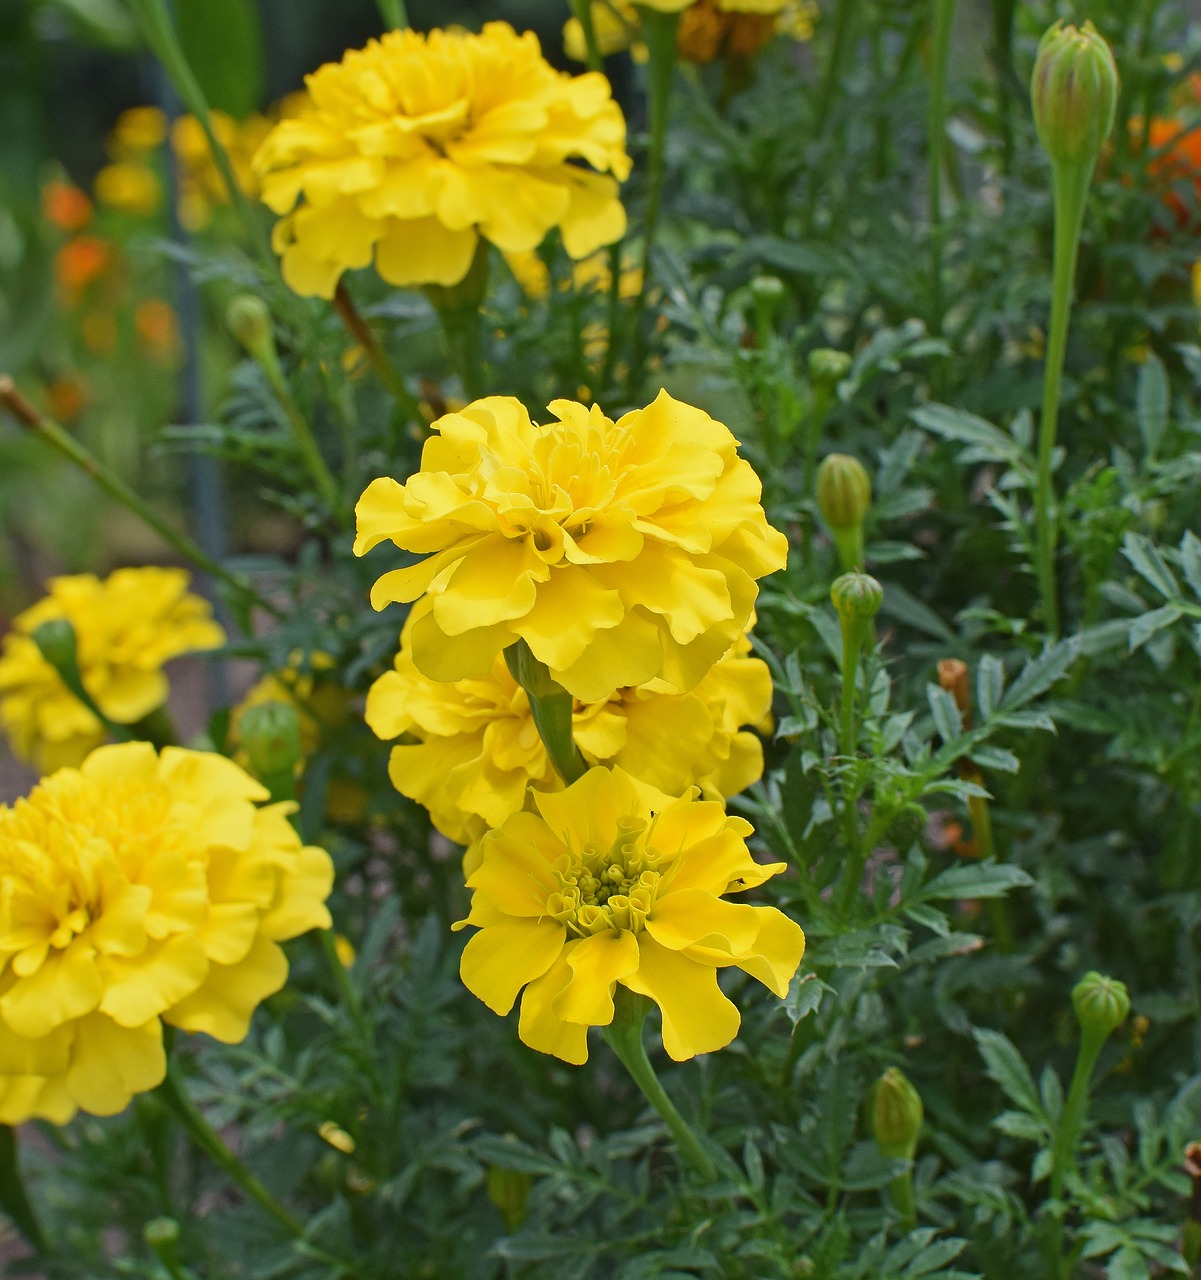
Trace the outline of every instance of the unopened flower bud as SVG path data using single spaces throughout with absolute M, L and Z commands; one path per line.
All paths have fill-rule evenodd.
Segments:
M 73 626 L 69 620 L 63 618 L 49 620 L 36 627 L 33 638 L 42 655 L 69 683 L 71 672 L 78 678 L 77 637 Z
M 774 308 L 786 297 L 787 289 L 783 282 L 777 277 L 765 275 L 759 275 L 750 280 L 750 291 L 756 303 L 766 305 Z
M 831 600 L 840 617 L 845 621 L 872 618 L 880 611 L 883 598 L 883 587 L 873 576 L 859 572 L 849 572 L 836 579 L 831 588 Z
M 818 348 L 810 353 L 808 359 L 808 369 L 811 380 L 816 384 L 832 387 L 842 380 L 849 374 L 852 364 L 851 357 L 845 353 L 831 348 Z
M 1111 48 L 1089 21 L 1080 28 L 1058 22 L 1046 31 L 1039 45 L 1031 86 L 1034 117 L 1040 142 L 1054 163 L 1070 165 L 1092 165 L 1113 128 L 1118 92 L 1118 74 Z
M 1129 1013 L 1131 1004 L 1126 986 L 1117 980 L 1090 970 L 1072 990 L 1072 1005 L 1083 1032 L 1096 1032 L 1103 1036 L 1107 1036 L 1124 1022 Z
M 924 1118 L 924 1110 L 921 1098 L 916 1089 L 898 1068 L 889 1068 L 877 1082 L 872 1092 L 870 1120 L 873 1136 L 880 1151 L 886 1158 L 912 1160 L 916 1150 Z
M 296 709 L 287 703 L 277 700 L 270 700 L 248 707 L 242 714 L 238 728 L 239 739 L 253 770 L 262 779 L 291 775 L 301 756 L 300 725 Z
M 533 1180 L 529 1173 L 489 1166 L 487 1173 L 487 1193 L 490 1201 L 500 1212 L 510 1233 L 518 1230 L 525 1220 L 528 1200 Z
M 851 529 L 861 525 L 870 507 L 872 494 L 870 477 L 860 462 L 852 456 L 835 453 L 827 456 L 817 470 L 817 497 L 822 516 L 832 530 Z
M 227 323 L 230 331 L 247 353 L 259 364 L 267 364 L 275 361 L 277 357 L 274 339 L 274 328 L 270 311 L 266 304 L 257 296 L 244 293 L 236 296 L 230 303 L 226 313 Z

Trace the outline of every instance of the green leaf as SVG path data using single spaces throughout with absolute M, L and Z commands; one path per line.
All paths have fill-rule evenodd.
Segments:
M 1147 357 L 1140 370 L 1137 389 L 1137 421 L 1148 459 L 1154 457 L 1166 431 L 1170 404 L 1170 387 L 1163 362 L 1152 352 Z
M 1004 688 L 1004 669 L 1001 660 L 990 654 L 981 658 L 977 671 L 976 686 L 977 701 L 981 717 L 988 720 L 1001 700 Z
M 1078 644 L 1072 637 L 1048 647 L 1036 658 L 1029 661 L 1017 678 L 1004 694 L 998 708 L 1002 712 L 1008 713 L 1018 710 L 1048 690 L 1067 673 L 1078 654 Z
M 1122 549 L 1124 555 L 1138 574 L 1162 596 L 1169 601 L 1181 599 L 1181 590 L 1168 565 L 1156 547 L 1145 536 L 1129 532 L 1124 539 Z
M 1180 546 L 1179 551 L 1182 568 L 1189 585 L 1197 596 L 1201 598 L 1201 540 L 1190 529 L 1185 534 Z
M 999 1032 L 985 1028 L 976 1028 L 973 1035 L 986 1066 L 987 1074 L 997 1083 L 1008 1098 L 1024 1112 L 1045 1122 L 1045 1118 L 1036 1085 L 1030 1071 L 1018 1050 L 1006 1036 Z
M 993 746 L 983 745 L 973 748 L 968 754 L 968 758 L 982 769 L 1016 774 L 1020 768 L 1019 758 L 1011 751 Z
M 1129 650 L 1133 652 L 1144 644 L 1156 634 L 1177 621 L 1184 615 L 1184 610 L 1177 604 L 1167 604 L 1133 619 L 1129 627 Z
M 262 31 L 257 8 L 252 0 L 175 0 L 175 15 L 180 42 L 210 105 L 240 119 L 252 113 L 262 105 L 265 81 L 265 63 Z
M 968 461 L 990 461 L 1006 463 L 1015 467 L 1030 467 L 1029 456 L 1012 437 L 991 423 L 966 411 L 939 404 L 932 404 L 916 408 L 911 415 L 918 425 L 931 432 L 944 438 L 973 446 L 964 457 Z
M 885 582 L 881 613 L 947 644 L 954 644 L 956 637 L 945 622 L 926 605 L 897 583 Z
M 927 684 L 926 693 L 935 727 L 944 744 L 952 742 L 959 737 L 962 727 L 962 718 L 954 699 L 949 692 L 936 685 Z
M 784 1002 L 784 1009 L 794 1026 L 801 1022 L 804 1018 L 817 1011 L 826 992 L 833 989 L 811 973 L 802 974 L 798 973 L 793 978 Z
M 50 0 L 50 5 L 64 13 L 80 37 L 99 45 L 117 49 L 137 49 L 139 42 L 137 28 L 117 0 Z
M 1007 863 L 999 863 L 990 860 L 956 865 L 943 872 L 923 887 L 920 897 L 924 901 L 933 901 L 974 898 L 999 898 L 1015 888 L 1028 887 L 1033 884 L 1032 878 L 1022 869 Z

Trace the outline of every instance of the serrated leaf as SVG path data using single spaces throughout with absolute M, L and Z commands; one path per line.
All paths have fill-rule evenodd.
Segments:
M 784 1001 L 784 1009 L 794 1027 L 806 1017 L 816 1012 L 820 1005 L 825 993 L 832 989 L 810 972 L 803 975 L 798 973 L 793 978 Z
M 1001 898 L 1012 889 L 1031 886 L 1033 881 L 1029 874 L 1015 865 L 988 860 L 961 864 L 950 868 L 922 887 L 921 898 L 925 901 L 937 901 L 976 898 Z
M 1161 554 L 1147 537 L 1129 531 L 1123 540 L 1122 551 L 1136 572 L 1163 597 L 1170 601 L 1179 599 L 1182 594 L 1174 575 Z
M 1180 545 L 1179 552 L 1182 569 L 1189 584 L 1196 596 L 1201 597 L 1201 540 L 1190 530 L 1185 533 Z
M 1141 615 L 1129 624 L 1129 651 L 1134 652 L 1159 632 L 1173 624 L 1184 616 L 1184 612 L 1177 604 L 1167 604 Z
M 976 1028 L 973 1035 L 985 1064 L 987 1073 L 999 1086 L 1008 1098 L 1023 1111 L 1045 1123 L 1045 1117 L 1033 1077 L 1019 1051 L 1004 1034 L 987 1028 Z
M 992 654 L 981 657 L 977 671 L 976 686 L 977 703 L 981 717 L 986 720 L 991 716 L 1001 700 L 1004 687 L 1004 670 L 1002 662 Z
M 916 903 L 907 907 L 905 911 L 906 916 L 918 924 L 930 929 L 939 936 L 944 938 L 950 936 L 950 926 L 948 918 L 943 912 L 931 906 L 920 903 Z
M 941 404 L 932 404 L 916 408 L 911 415 L 918 425 L 943 438 L 975 446 L 983 456 L 999 462 L 1018 463 L 1026 460 L 1023 451 L 1013 438 L 993 424 L 973 414 Z
M 960 734 L 962 727 L 962 717 L 952 695 L 947 691 L 936 685 L 928 684 L 926 688 L 927 698 L 936 729 L 944 744 L 954 741 Z
M 1078 653 L 1078 647 L 1074 639 L 1067 639 L 1048 647 L 1036 658 L 1029 661 L 1006 691 L 999 705 L 999 710 L 1008 713 L 1018 710 L 1048 690 L 1067 673 Z
M 898 584 L 887 581 L 884 585 L 884 595 L 881 607 L 881 613 L 947 644 L 953 644 L 956 640 L 954 634 L 941 618 L 926 605 Z
M 1020 768 L 1020 759 L 1012 752 L 1005 749 L 986 745 L 982 745 L 969 752 L 967 757 L 982 769 L 1016 774 Z
M 1167 428 L 1170 403 L 1170 389 L 1167 375 L 1163 362 L 1153 353 L 1149 353 L 1141 368 L 1137 384 L 1136 414 L 1147 457 L 1154 459 Z

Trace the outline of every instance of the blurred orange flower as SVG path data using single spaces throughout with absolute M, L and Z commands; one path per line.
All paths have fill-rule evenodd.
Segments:
M 149 359 L 161 364 L 171 364 L 177 358 L 180 348 L 179 330 L 176 315 L 171 305 L 161 298 L 150 298 L 139 303 L 135 312 L 134 323 L 140 351 Z
M 73 233 L 83 229 L 92 219 L 93 207 L 87 195 L 79 188 L 68 181 L 52 178 L 42 187 L 41 200 L 42 212 L 47 221 L 62 231 Z
M 54 264 L 56 281 L 69 304 L 73 303 L 83 291 L 107 270 L 112 261 L 112 247 L 108 241 L 100 237 L 91 235 L 82 235 L 76 237 L 61 247 L 56 254 Z
M 52 380 L 47 389 L 47 402 L 52 416 L 61 423 L 70 424 L 81 415 L 86 408 L 90 399 L 90 389 L 86 381 L 81 375 L 74 373 L 65 373 Z

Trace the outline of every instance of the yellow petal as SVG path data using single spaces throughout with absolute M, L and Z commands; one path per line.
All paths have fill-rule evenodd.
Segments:
M 454 231 L 443 225 L 436 217 L 401 220 L 392 219 L 376 248 L 376 265 L 381 278 L 399 287 L 427 284 L 450 286 L 457 284 L 465 277 L 475 254 L 478 237 L 473 227 Z
M 521 987 L 546 973 L 564 946 L 565 928 L 552 920 L 506 920 L 483 928 L 470 939 L 461 958 L 460 972 L 464 985 L 494 1011 L 503 1015 L 509 1012 Z
M 97 1007 L 103 988 L 93 948 L 77 939 L 62 952 L 52 951 L 35 974 L 17 981 L 0 999 L 0 1016 L 18 1035 L 33 1038 L 49 1033 L 62 1024 L 83 1016 Z
M 138 1028 L 121 1027 L 102 1014 L 93 1014 L 77 1024 L 72 1064 L 65 1078 L 67 1092 L 81 1109 L 97 1115 L 112 1115 L 122 1111 L 134 1095 L 156 1087 L 165 1078 L 166 1064 L 161 1025 L 157 1017 Z
M 191 935 L 180 935 L 149 947 L 134 959 L 102 958 L 100 965 L 106 987 L 98 1009 L 122 1027 L 136 1029 L 197 990 L 207 975 L 209 963 L 200 941 Z
M 759 930 L 759 919 L 756 907 L 728 902 L 703 889 L 687 888 L 659 894 L 646 921 L 646 931 L 664 947 L 676 951 L 698 944 L 734 954 L 744 953 L 753 943 Z
M 714 968 L 663 947 L 643 933 L 639 937 L 640 959 L 638 970 L 623 980 L 627 987 L 654 1000 L 662 1011 L 663 1044 L 669 1056 L 678 1061 L 722 1048 L 734 1039 L 741 1023 L 738 1010 L 719 989 Z
M 259 1003 L 280 989 L 287 978 L 288 966 L 282 948 L 260 936 L 242 962 L 229 966 L 213 964 L 201 989 L 164 1014 L 164 1021 L 189 1032 L 204 1032 L 225 1043 L 237 1043 L 246 1037 L 253 1012 Z
M 570 944 L 543 976 L 527 986 L 523 995 L 519 1019 L 519 1034 L 521 1041 L 531 1048 L 576 1065 L 584 1064 L 588 1059 L 587 1026 L 566 1021 L 554 1011 L 553 1004 L 572 977 L 569 962 L 570 948 L 579 944 Z
M 605 932 L 582 939 L 567 956 L 573 978 L 554 1001 L 554 1012 L 568 1022 L 606 1027 L 614 1017 L 613 993 L 616 982 L 627 977 L 639 966 L 639 946 L 634 934 L 629 932 Z

